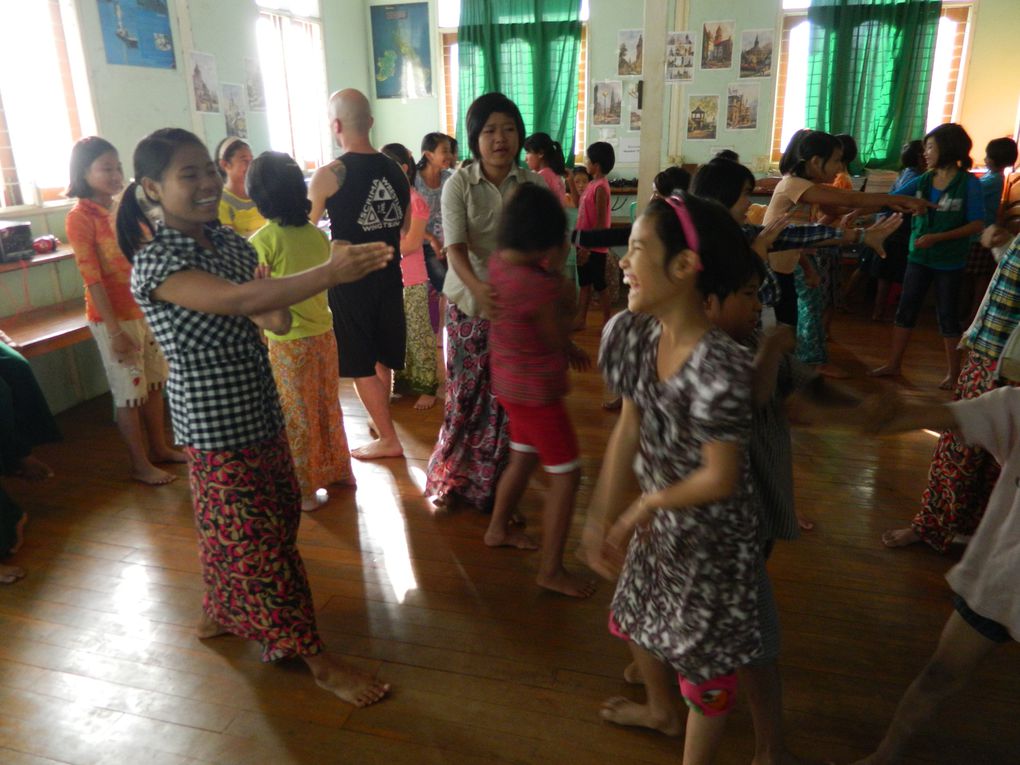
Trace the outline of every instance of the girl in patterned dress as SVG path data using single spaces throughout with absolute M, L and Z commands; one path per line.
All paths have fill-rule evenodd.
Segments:
M 290 307 L 291 323 L 290 330 L 282 335 L 266 329 L 270 360 L 286 424 L 286 429 L 302 498 L 302 511 L 313 511 L 319 507 L 318 490 L 330 484 L 354 485 L 350 457 L 339 399 L 339 362 L 332 318 L 325 291 Z M 329 259 L 329 247 L 326 236 L 307 219 L 310 208 L 303 172 L 289 155 L 279 152 L 265 152 L 252 162 L 247 175 L 247 191 L 268 223 L 253 234 L 249 240 L 272 277 L 288 276 L 320 265 Z
M 618 724 L 650 727 L 674 736 L 684 728 L 674 706 L 676 679 L 690 710 L 686 724 L 685 763 L 710 763 L 721 738 L 727 714 L 735 700 L 736 670 L 761 655 L 757 595 L 757 565 L 760 553 L 747 456 L 751 419 L 751 354 L 710 322 L 704 308 L 705 295 L 739 291 L 761 268 L 728 211 L 716 202 L 685 196 L 653 200 L 634 224 L 622 267 L 629 287 L 628 310 L 615 316 L 604 332 L 599 362 L 610 386 L 624 398 L 620 419 L 611 436 L 589 512 L 582 550 L 592 568 L 610 578 L 622 568 L 610 612 L 610 632 L 627 640 L 634 660 L 624 676 L 646 686 L 646 704 L 615 697 L 604 704 L 601 717 Z M 634 476 L 642 494 L 631 502 Z
M 257 280 L 258 257 L 249 243 L 216 220 L 222 182 L 205 145 L 192 132 L 166 127 L 141 140 L 134 154 L 135 180 L 127 187 L 118 213 L 117 232 L 121 249 L 133 259 L 132 290 L 170 363 L 169 398 L 174 431 L 186 452 L 206 591 L 197 636 L 204 639 L 228 633 L 261 642 L 265 662 L 298 656 L 309 666 L 317 683 L 357 707 L 381 700 L 389 687 L 327 653 L 317 632 L 313 603 L 296 541 L 301 514 L 300 495 L 269 360 L 258 329 L 286 333 L 293 319 L 289 307 L 341 282 L 354 281 L 385 266 L 393 251 L 380 243 L 351 246 L 334 242 L 328 262 L 295 275 Z M 158 205 L 161 221 L 148 218 L 142 205 Z M 143 228 L 154 234 L 143 242 Z

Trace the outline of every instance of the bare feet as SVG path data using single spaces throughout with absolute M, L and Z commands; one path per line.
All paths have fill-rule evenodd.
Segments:
M 26 573 L 24 570 L 19 567 L 0 564 L 0 584 L 12 584 L 25 577 Z
M 311 670 L 316 683 L 322 688 L 333 693 L 344 701 L 358 707 L 368 706 L 381 700 L 390 691 L 390 686 L 326 653 L 303 657 Z
M 358 448 L 351 451 L 351 456 L 360 460 L 369 460 L 403 456 L 403 452 L 401 444 L 396 439 L 388 440 L 377 439 L 366 445 Z
M 422 394 L 415 403 L 413 408 L 416 410 L 423 411 L 433 408 L 436 402 L 436 396 L 432 395 L 426 395 Z
M 539 549 L 539 545 L 525 533 L 521 531 L 507 529 L 501 534 L 497 531 L 487 530 L 483 538 L 486 545 L 490 547 L 510 547 L 527 550 L 535 550 Z
M 631 662 L 625 669 L 623 675 L 626 682 L 632 684 L 639 685 L 643 685 L 644 681 L 636 662 Z
M 518 510 L 515 510 L 511 512 L 509 520 L 507 522 L 509 526 L 516 526 L 522 528 L 526 527 L 527 523 L 525 516 Z
M 823 376 L 835 379 L 846 379 L 849 377 L 849 373 L 841 368 L 831 364 L 822 364 L 817 367 L 817 372 Z
M 167 463 L 186 464 L 188 460 L 187 455 L 182 451 L 170 448 L 166 447 L 158 451 L 152 453 L 151 460 L 154 464 Z
M 601 719 L 620 725 L 651 728 L 671 736 L 677 736 L 681 734 L 683 729 L 680 719 L 675 711 L 660 712 L 654 711 L 646 704 L 639 704 L 622 697 L 615 697 L 607 700 L 603 705 L 600 711 Z
M 940 383 L 938 387 L 940 390 L 949 391 L 953 390 L 955 382 L 955 378 L 951 375 L 947 375 Z
M 150 486 L 160 486 L 165 485 L 177 480 L 177 476 L 155 467 L 156 466 L 150 465 L 148 467 L 132 472 L 132 479 Z
M 870 371 L 866 374 L 871 377 L 897 377 L 901 375 L 901 371 L 898 366 L 884 365 Z
M 597 587 L 597 581 L 574 575 L 562 568 L 560 570 L 550 575 L 539 574 L 536 580 L 538 585 L 544 588 L 570 597 L 581 598 L 588 598 L 594 593 Z
M 23 512 L 15 527 L 15 539 L 14 543 L 6 553 L 12 555 L 19 551 L 23 544 L 24 540 L 24 529 L 28 520 L 28 514 Z
M 912 527 L 902 529 L 888 530 L 883 533 L 881 538 L 884 545 L 891 548 L 907 546 L 920 541 L 920 538 Z
M 37 481 L 53 477 L 54 472 L 48 465 L 32 455 L 28 455 L 21 459 L 16 473 L 27 480 Z
M 210 639 L 230 633 L 224 626 L 210 617 L 203 611 L 195 631 L 198 638 L 203 640 Z
M 806 531 L 810 531 L 814 529 L 815 525 L 813 521 L 806 517 L 799 514 L 796 514 L 798 525 L 800 529 Z

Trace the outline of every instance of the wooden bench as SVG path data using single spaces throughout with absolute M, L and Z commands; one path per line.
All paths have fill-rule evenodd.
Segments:
M 18 346 L 17 350 L 27 357 L 37 356 L 82 342 L 92 337 L 85 315 L 84 300 L 80 298 L 35 309 L 0 319 L 0 329 L 10 336 Z

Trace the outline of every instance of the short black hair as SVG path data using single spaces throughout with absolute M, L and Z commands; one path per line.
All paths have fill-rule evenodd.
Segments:
M 716 201 L 681 192 L 678 197 L 687 208 L 699 240 L 697 248 L 693 248 L 687 240 L 674 208 L 665 199 L 654 199 L 648 205 L 643 216 L 651 217 L 657 235 L 663 244 L 666 252 L 664 266 L 668 269 L 669 264 L 683 249 L 696 249 L 703 269 L 698 273 L 696 287 L 704 298 L 714 295 L 721 301 L 741 289 L 753 278 L 764 279 L 765 269 L 763 262 L 751 249 L 740 227 L 733 219 L 728 210 Z
M 747 187 L 754 188 L 755 180 L 753 173 L 746 167 L 738 162 L 721 158 L 716 158 L 699 168 L 692 182 L 691 191 L 698 196 L 716 200 L 728 209 L 736 203 Z
M 925 137 L 925 142 L 929 139 L 934 141 L 938 149 L 938 167 L 946 167 L 958 165 L 961 169 L 968 170 L 972 167 L 973 163 L 970 153 L 973 146 L 972 140 L 962 126 L 956 123 L 944 123 L 931 130 Z
M 600 141 L 590 144 L 586 151 L 586 155 L 592 163 L 598 164 L 603 175 L 607 175 L 615 167 L 615 152 L 612 145 L 607 142 Z
M 71 153 L 70 161 L 69 184 L 64 196 L 78 198 L 90 198 L 96 193 L 89 185 L 85 178 L 91 165 L 101 156 L 110 152 L 116 153 L 116 149 L 109 141 L 97 136 L 89 136 L 81 139 L 74 144 Z
M 479 138 L 483 128 L 491 116 L 496 113 L 508 115 L 515 124 L 518 135 L 518 149 L 514 158 L 519 164 L 519 156 L 526 133 L 524 123 L 519 109 L 515 103 L 501 92 L 491 92 L 482 95 L 475 99 L 469 107 L 466 116 L 466 124 L 469 148 L 473 157 L 480 162 Z
M 567 225 L 566 215 L 557 197 L 545 186 L 528 182 L 520 184 L 503 204 L 497 239 L 500 249 L 512 249 L 524 252 L 535 252 L 562 245 L 566 239 Z
M 739 162 L 740 158 L 738 153 L 730 149 L 722 149 L 716 153 L 713 159 L 727 159 L 735 162 Z
M 301 226 L 309 222 L 311 207 L 302 170 L 291 156 L 283 152 L 265 151 L 252 161 L 246 177 L 246 192 L 255 203 L 261 215 L 268 220 L 273 220 L 284 226 Z
M 690 187 L 691 181 L 691 176 L 688 171 L 678 166 L 674 165 L 663 170 L 658 173 L 653 180 L 653 186 L 656 192 L 661 196 L 671 196 L 676 190 L 686 191 Z
M 837 149 L 842 150 L 843 146 L 840 140 L 831 134 L 822 131 L 802 129 L 797 131 L 791 139 L 780 160 L 779 169 L 782 175 L 793 175 L 803 177 L 804 169 L 809 160 L 816 156 L 821 158 L 823 162 L 827 162 Z
M 924 156 L 924 142 L 918 138 L 903 145 L 901 150 L 900 161 L 902 168 L 916 168 L 922 164 Z
M 842 146 L 842 159 L 845 165 L 849 166 L 849 164 L 855 161 L 859 155 L 859 150 L 858 145 L 854 137 L 850 134 L 842 133 L 835 136 Z
M 1018 149 L 1017 144 L 1013 139 L 1006 137 L 1002 137 L 990 140 L 986 147 L 986 155 L 988 159 L 995 163 L 997 168 L 1011 167 L 1016 164 L 1018 157 Z

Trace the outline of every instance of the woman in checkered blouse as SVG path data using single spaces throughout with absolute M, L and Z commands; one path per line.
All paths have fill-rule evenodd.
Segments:
M 197 635 L 204 639 L 227 633 L 261 642 L 265 662 L 296 656 L 307 662 L 318 684 L 358 707 L 373 703 L 384 697 L 389 687 L 327 653 L 318 635 L 310 590 L 296 542 L 300 516 L 300 496 L 276 390 L 259 328 L 286 333 L 292 321 L 289 306 L 341 282 L 353 281 L 385 265 L 393 251 L 381 243 L 342 247 L 335 243 L 328 263 L 292 276 L 261 280 L 255 251 L 242 237 L 216 222 L 222 182 L 206 148 L 196 136 L 182 129 L 166 128 L 140 141 L 134 156 L 135 181 L 127 187 L 118 215 L 117 232 L 122 249 L 133 259 L 132 290 L 170 364 L 169 398 L 175 435 L 186 451 L 206 591 Z M 162 222 L 154 224 L 143 211 L 142 203 L 160 206 Z M 143 242 L 142 231 L 155 232 Z

